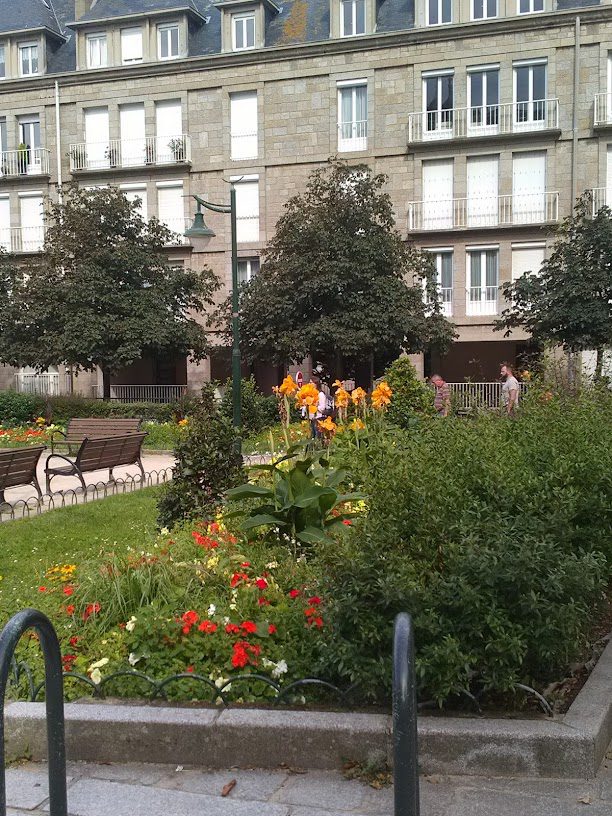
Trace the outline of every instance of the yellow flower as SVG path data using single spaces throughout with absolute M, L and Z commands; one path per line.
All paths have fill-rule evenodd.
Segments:
M 290 374 L 284 378 L 282 383 L 279 387 L 279 392 L 284 395 L 291 396 L 298 390 L 298 386 Z
M 184 427 L 188 425 L 189 420 L 186 418 L 182 418 L 178 423 L 178 424 L 180 427 Z
M 299 408 L 306 407 L 310 415 L 316 415 L 319 395 L 318 387 L 312 383 L 307 383 L 299 389 L 296 395 L 296 406 Z
M 348 405 L 350 397 L 349 393 L 342 387 L 339 387 L 334 396 L 334 400 L 336 407 L 340 408 L 344 408 Z
M 338 379 L 336 379 L 333 384 L 333 387 L 342 388 L 344 388 L 344 383 Z
M 36 418 L 35 423 L 36 425 L 40 426 L 44 426 L 46 423 L 46 421 L 44 417 L 40 416 Z
M 318 428 L 325 433 L 329 433 L 332 434 L 336 432 L 338 426 L 334 422 L 331 417 L 327 416 L 324 420 L 318 420 Z
M 392 391 L 387 382 L 386 381 L 382 381 L 373 392 L 371 399 L 373 407 L 378 410 L 384 409 L 391 401 Z
M 365 400 L 366 396 L 366 391 L 360 387 L 358 387 L 352 391 L 351 396 L 354 405 L 358 405 L 362 404 Z
M 350 423 L 349 427 L 351 430 L 356 431 L 365 429 L 365 424 L 361 419 L 357 418 L 356 418 Z

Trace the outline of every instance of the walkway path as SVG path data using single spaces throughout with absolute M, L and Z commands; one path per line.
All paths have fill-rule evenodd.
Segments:
M 357 780 L 347 780 L 339 773 L 282 769 L 278 771 L 237 770 L 217 771 L 143 764 L 105 765 L 72 762 L 68 765 L 69 785 L 68 801 L 70 816 L 393 816 L 392 788 L 376 790 Z M 421 816 L 609 816 L 612 812 L 612 753 L 595 781 L 429 776 L 421 779 Z M 33 816 L 43 816 L 47 802 L 46 765 L 27 763 L 7 769 L 7 792 L 8 816 L 27 813 Z M 228 795 L 222 796 L 223 788 L 236 781 Z

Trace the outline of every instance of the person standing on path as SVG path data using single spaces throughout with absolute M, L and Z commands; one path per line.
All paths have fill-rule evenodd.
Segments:
M 508 416 L 514 417 L 519 404 L 520 385 L 514 374 L 512 366 L 508 364 L 502 364 L 500 372 L 503 381 L 502 388 L 502 399 L 504 408 Z
M 327 397 L 321 386 L 321 381 L 317 374 L 313 374 L 311 377 L 311 382 L 317 387 L 318 395 L 317 410 L 315 414 L 310 416 L 311 430 L 311 435 L 313 439 L 321 436 L 318 426 L 318 421 L 324 419 L 327 406 Z
M 446 417 L 449 415 L 451 408 L 451 401 L 450 388 L 443 378 L 439 374 L 435 374 L 429 379 L 435 388 L 434 405 L 435 412 L 438 417 Z

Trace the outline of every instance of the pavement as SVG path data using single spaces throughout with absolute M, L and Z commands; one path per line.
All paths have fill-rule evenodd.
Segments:
M 70 816 L 393 816 L 393 789 L 388 787 L 378 790 L 358 779 L 347 780 L 340 772 L 282 768 L 277 771 L 243 770 L 212 771 L 195 767 L 140 764 L 101 764 L 70 762 L 67 767 L 68 785 L 68 809 Z M 612 749 L 595 780 L 588 781 L 559 779 L 495 778 L 438 775 L 420 777 L 421 816 L 610 816 L 612 812 Z M 8 816 L 49 814 L 46 764 L 27 762 L 9 767 L 6 772 Z

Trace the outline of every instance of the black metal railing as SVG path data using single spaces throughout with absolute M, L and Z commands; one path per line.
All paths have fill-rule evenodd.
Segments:
M 50 816 L 67 816 L 67 797 L 63 686 L 61 654 L 58 638 L 51 622 L 44 614 L 34 609 L 25 609 L 13 616 L 8 622 L 0 634 L 0 816 L 6 816 L 6 788 L 4 742 L 4 700 L 15 649 L 23 633 L 30 629 L 35 629 L 43 651 L 45 666 L 46 710 L 47 724 L 49 795 Z
M 416 683 L 414 659 L 414 635 L 411 615 L 405 613 L 401 613 L 396 616 L 394 623 L 392 701 L 393 753 L 394 816 L 420 816 L 418 764 L 417 719 Z

